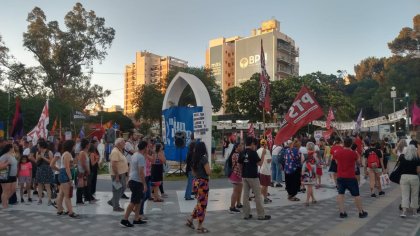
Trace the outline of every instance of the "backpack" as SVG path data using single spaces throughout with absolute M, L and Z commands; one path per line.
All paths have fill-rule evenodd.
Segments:
M 226 177 L 230 177 L 230 174 L 231 176 L 233 170 L 232 169 L 232 162 L 231 155 L 229 155 L 229 156 L 226 160 L 224 166 L 224 173 Z
M 379 158 L 375 151 L 373 151 L 373 150 L 369 152 L 367 161 L 368 163 L 368 167 L 371 168 L 378 168 L 380 165 Z

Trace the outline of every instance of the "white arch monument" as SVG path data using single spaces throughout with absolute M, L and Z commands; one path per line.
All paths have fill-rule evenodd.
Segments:
M 212 106 L 209 93 L 207 89 L 200 79 L 195 76 L 194 75 L 182 72 L 178 72 L 169 85 L 166 91 L 162 107 L 162 111 L 169 108 L 173 106 L 178 106 L 181 95 L 188 84 L 192 89 L 196 102 L 196 106 L 202 106 L 205 119 L 205 124 L 208 129 L 206 133 L 199 138 L 205 143 L 208 153 L 209 163 L 211 166 L 211 152 L 212 122 Z

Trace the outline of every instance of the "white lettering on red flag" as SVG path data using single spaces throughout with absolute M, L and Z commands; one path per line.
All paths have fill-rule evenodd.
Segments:
M 281 124 L 282 124 L 280 129 L 276 136 L 274 144 L 280 145 L 286 141 L 294 135 L 300 128 L 309 123 L 317 119 L 323 115 L 323 110 L 308 89 L 304 85 L 298 94 L 289 110 Z

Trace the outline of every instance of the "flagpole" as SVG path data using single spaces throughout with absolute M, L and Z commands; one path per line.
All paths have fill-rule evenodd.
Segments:
M 265 131 L 265 107 L 263 107 L 263 138 L 265 139 L 266 138 Z

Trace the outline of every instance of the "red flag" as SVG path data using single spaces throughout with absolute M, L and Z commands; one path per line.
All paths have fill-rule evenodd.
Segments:
M 417 104 L 413 104 L 412 110 L 412 114 L 411 119 L 412 125 L 420 125 L 420 107 L 417 106 Z
M 261 70 L 259 86 L 260 87 L 259 94 L 259 105 L 265 109 L 267 111 L 271 111 L 270 96 L 270 87 L 269 80 L 270 78 L 266 70 L 265 65 L 265 56 L 263 48 L 263 43 L 261 39 L 261 56 L 260 54 Z
M 330 138 L 333 132 L 333 129 L 329 129 L 327 130 L 322 132 L 322 135 L 325 140 L 331 139 Z
M 329 129 L 331 128 L 331 121 L 334 120 L 335 120 L 334 114 L 332 108 L 330 107 L 326 122 L 326 128 Z
M 272 148 L 273 144 L 272 129 L 267 129 L 269 130 L 266 130 L 265 134 L 269 149 L 270 151 Z
M 280 145 L 286 141 L 294 135 L 301 127 L 322 116 L 323 116 L 323 110 L 313 96 L 305 86 L 303 86 L 294 101 L 283 121 L 280 129 L 276 136 L 274 144 Z
M 255 133 L 253 123 L 251 123 L 248 130 L 247 136 L 250 137 L 254 137 L 255 139 Z
M 14 117 L 12 123 L 12 128 L 10 131 L 10 133 L 11 137 L 16 138 L 22 137 L 23 135 L 23 119 L 20 104 L 18 97 L 16 97 L 16 104 Z
M 52 127 L 50 131 L 50 135 L 53 136 L 55 135 L 55 131 L 57 126 L 57 117 L 56 117 L 53 123 Z

